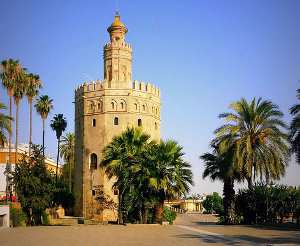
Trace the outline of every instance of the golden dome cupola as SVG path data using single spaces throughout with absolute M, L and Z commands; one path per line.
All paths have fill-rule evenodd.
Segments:
M 117 42 L 115 43 L 124 42 L 125 38 L 125 34 L 129 31 L 128 30 L 125 25 L 121 21 L 120 16 L 118 12 L 116 12 L 113 23 L 108 27 L 107 31 L 108 31 L 110 35 L 110 39 L 112 43 Z

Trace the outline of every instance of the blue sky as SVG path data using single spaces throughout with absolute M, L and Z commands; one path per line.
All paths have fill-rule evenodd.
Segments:
M 31 72 L 39 74 L 44 83 L 42 94 L 47 94 L 54 99 L 54 109 L 50 119 L 56 113 L 62 113 L 67 117 L 69 125 L 68 131 L 73 131 L 74 121 L 74 88 L 85 80 L 103 79 L 103 46 L 109 39 L 106 30 L 113 20 L 114 12 L 118 5 L 122 20 L 129 29 L 127 40 L 133 47 L 133 79 L 149 81 L 161 87 L 162 99 L 162 137 L 175 139 L 184 147 L 186 158 L 193 166 L 195 185 L 193 192 L 201 192 L 222 191 L 221 183 L 202 180 L 203 163 L 198 159 L 199 155 L 209 150 L 209 142 L 213 136 L 213 130 L 222 123 L 217 117 L 219 113 L 226 111 L 230 103 L 243 97 L 251 99 L 255 96 L 271 100 L 278 105 L 285 114 L 285 121 L 291 121 L 287 109 L 296 102 L 296 89 L 300 87 L 300 0 L 229 0 L 159 1 L 119 0 L 118 4 L 111 0 L 93 1 L 61 0 L 44 1 L 0 0 L 0 60 L 11 58 L 19 59 Z M 26 98 L 21 105 L 21 124 L 20 142 L 28 142 L 28 107 Z M 292 161 L 282 182 L 299 186 L 300 167 Z M 55 134 L 50 129 L 48 119 L 46 139 L 49 153 L 55 156 L 56 150 Z M 34 143 L 41 143 L 41 122 L 38 116 L 34 113 Z M 8 102 L 4 90 L 0 88 L 0 101 Z

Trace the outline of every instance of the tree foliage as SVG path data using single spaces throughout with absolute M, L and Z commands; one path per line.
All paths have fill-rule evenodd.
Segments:
M 63 174 L 64 180 L 68 183 L 69 187 L 69 191 L 72 191 L 72 187 L 74 182 L 73 175 L 74 177 L 75 153 L 75 134 L 73 133 L 68 133 L 62 137 L 60 148 L 60 157 L 64 159 Z
M 32 153 L 29 157 L 24 154 L 17 164 L 12 174 L 17 196 L 28 219 L 28 224 L 41 224 L 41 217 L 46 208 L 56 207 L 60 204 L 64 206 L 64 207 L 73 206 L 74 198 L 67 191 L 67 187 L 61 182 L 55 183 L 54 174 L 48 171 L 45 165 L 41 147 L 37 145 L 32 145 Z
M 203 206 L 207 213 L 216 213 L 220 215 L 223 215 L 224 211 L 222 198 L 217 192 L 213 192 L 213 194 L 211 195 L 207 195 L 204 201 L 203 202 Z
M 1 111 L 6 109 L 6 106 L 0 102 L 0 142 L 0 146 L 4 146 L 5 143 L 7 143 L 7 134 L 11 133 L 10 120 L 11 122 L 12 118 L 2 112 Z
M 290 108 L 290 112 L 293 117 L 290 127 L 290 133 L 289 137 L 292 147 L 292 152 L 296 154 L 296 160 L 299 165 L 300 163 L 300 104 L 296 104 Z M 298 89 L 297 92 L 297 97 L 299 101 L 300 99 L 300 89 Z
M 222 152 L 226 151 L 232 148 L 234 149 L 234 163 L 238 165 L 241 173 L 243 173 L 247 180 L 250 189 L 258 174 L 261 178 L 265 178 L 267 182 L 278 179 L 284 175 L 288 160 L 289 154 L 288 137 L 285 132 L 286 126 L 282 120 L 283 114 L 276 105 L 269 101 L 255 98 L 249 102 L 244 98 L 231 104 L 230 107 L 234 112 L 222 113 L 219 117 L 225 120 L 226 123 L 215 131 L 217 141 Z
M 295 222 L 300 223 L 300 188 L 295 187 L 291 187 L 283 185 L 266 185 L 261 183 L 254 186 L 252 190 L 246 189 L 240 190 L 237 195 L 236 200 L 236 205 L 237 213 L 242 219 L 242 223 L 250 224 L 271 223 L 282 223 L 285 216 L 286 217 L 292 217 Z
M 234 180 L 240 180 L 241 176 L 237 167 L 233 161 L 233 150 L 228 150 L 222 153 L 219 147 L 220 146 L 212 145 L 213 149 L 213 153 L 206 153 L 199 157 L 204 161 L 205 168 L 203 174 L 203 178 L 209 177 L 213 180 L 219 180 L 223 182 L 223 192 L 224 200 L 223 198 L 224 214 L 224 224 L 233 224 L 235 219 L 234 210 L 234 198 L 235 194 L 234 185 Z
M 181 196 L 189 191 L 189 185 L 192 184 L 192 173 L 190 169 L 190 165 L 183 160 L 183 156 L 182 147 L 178 145 L 175 141 L 162 141 L 158 144 L 150 141 L 150 136 L 143 133 L 141 129 L 129 128 L 119 136 L 116 136 L 109 145 L 104 148 L 104 157 L 100 165 L 104 167 L 109 178 L 118 177 L 114 187 L 119 191 L 119 205 L 118 209 L 119 215 L 119 222 L 122 223 L 124 218 L 127 221 L 138 221 L 145 224 L 150 216 L 147 216 L 155 211 L 156 222 L 161 222 L 163 213 L 163 201 L 167 198 L 172 198 Z

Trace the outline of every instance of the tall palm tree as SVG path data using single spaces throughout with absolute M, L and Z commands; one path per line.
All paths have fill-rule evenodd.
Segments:
M 183 195 L 187 194 L 189 191 L 189 186 L 193 184 L 191 167 L 189 163 L 185 162 L 183 159 L 183 148 L 176 142 L 172 140 L 162 141 L 158 144 L 153 146 L 150 150 L 150 154 L 147 163 L 151 166 L 150 169 L 151 171 L 150 186 L 156 191 L 157 203 L 155 207 L 155 216 L 157 224 L 162 222 L 163 207 L 165 199 L 174 198 L 178 198 Z
M 2 147 L 7 143 L 7 139 L 6 135 L 7 133 L 10 134 L 11 132 L 10 122 L 12 119 L 12 118 L 8 116 L 1 112 L 1 111 L 6 109 L 6 106 L 2 103 L 0 101 L 0 146 L 2 146 Z
M 109 178 L 116 177 L 117 179 L 115 186 L 119 191 L 118 194 L 118 223 L 123 224 L 123 216 L 122 212 L 124 196 L 127 190 L 128 192 L 132 186 L 134 177 L 133 173 L 140 167 L 141 160 L 140 159 L 142 153 L 146 148 L 147 144 L 150 140 L 150 136 L 143 133 L 141 129 L 133 128 L 127 128 L 121 135 L 114 137 L 110 144 L 105 147 L 103 151 L 104 155 L 103 159 L 100 164 L 101 167 L 105 168 L 105 171 Z
M 43 138 L 42 142 L 43 148 L 43 157 L 45 157 L 45 120 L 47 119 L 48 115 L 53 107 L 53 100 L 48 97 L 50 96 L 46 95 L 44 95 L 39 97 L 35 105 L 34 105 L 38 114 L 41 116 L 43 125 Z
M 238 168 L 234 165 L 233 160 L 233 151 L 231 150 L 224 153 L 221 153 L 219 148 L 216 146 L 212 146 L 214 152 L 210 153 L 205 153 L 199 157 L 204 161 L 205 167 L 203 174 L 203 178 L 210 177 L 212 181 L 219 180 L 223 182 L 223 201 L 225 217 L 225 224 L 234 224 L 234 198 L 235 194 L 234 187 L 234 179 L 241 180 L 241 175 Z
M 63 115 L 64 114 L 56 114 L 53 118 L 50 125 L 52 129 L 52 130 L 56 132 L 57 142 L 58 142 L 57 153 L 57 157 L 56 174 L 56 181 L 57 183 L 58 169 L 59 156 L 60 148 L 60 139 L 62 134 L 65 130 L 67 126 L 67 122 Z
M 34 97 L 36 97 L 38 95 L 39 89 L 42 87 L 42 83 L 39 76 L 31 73 L 27 75 L 27 81 L 26 94 L 28 101 L 30 113 L 30 123 L 29 142 L 29 157 L 31 153 L 32 135 L 32 104 Z
M 234 148 L 234 161 L 242 170 L 246 172 L 246 178 L 248 182 L 248 187 L 252 188 L 257 174 L 265 178 L 268 183 L 270 179 L 278 179 L 284 174 L 289 155 L 289 148 L 287 140 L 287 134 L 283 131 L 287 128 L 285 124 L 282 120 L 283 114 L 279 109 L 278 106 L 269 101 L 260 99 L 256 100 L 255 97 L 251 102 L 247 102 L 243 97 L 241 100 L 233 103 L 229 106 L 234 112 L 224 113 L 219 115 L 220 118 L 225 119 L 226 123 L 215 131 L 216 137 L 216 141 L 220 142 L 220 147 L 222 153 L 231 148 Z
M 67 133 L 66 135 L 62 137 L 60 148 L 60 154 L 61 158 L 63 158 L 68 167 L 68 176 L 69 190 L 71 193 L 72 189 L 72 171 L 74 167 L 75 149 L 75 134 L 73 133 Z
M 15 81 L 14 86 L 14 92 L 13 96 L 14 98 L 14 102 L 16 106 L 15 118 L 16 122 L 15 135 L 15 161 L 17 164 L 18 152 L 18 142 L 19 118 L 19 108 L 20 102 L 22 99 L 26 90 L 27 82 L 27 75 L 25 71 L 25 70 L 22 69 L 18 77 Z
M 7 60 L 3 60 L 1 63 L 1 72 L 0 76 L 2 81 L 2 85 L 6 88 L 8 96 L 9 96 L 9 117 L 12 119 L 12 101 L 14 93 L 14 86 L 15 82 L 19 77 L 22 70 L 22 68 L 18 60 L 9 59 Z M 8 161 L 10 165 L 11 163 L 11 155 L 12 135 L 12 131 L 10 131 L 9 136 L 8 146 L 9 148 L 9 159 Z M 12 120 L 9 123 L 9 128 L 12 129 Z
M 300 104 L 297 104 L 290 108 L 290 112 L 293 117 L 290 127 L 290 134 L 289 138 L 291 143 L 292 151 L 292 152 L 296 154 L 296 159 L 298 164 L 300 164 Z M 297 92 L 297 97 L 300 101 L 300 89 L 298 89 Z

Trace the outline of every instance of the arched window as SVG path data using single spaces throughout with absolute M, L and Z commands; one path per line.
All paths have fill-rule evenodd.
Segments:
M 147 110 L 146 109 L 145 105 L 141 106 L 143 107 L 143 111 Z
M 135 110 L 138 110 L 138 106 L 136 102 L 134 105 L 135 106 Z
M 114 195 L 118 195 L 119 194 L 118 189 L 114 189 Z
M 118 117 L 115 117 L 114 120 L 114 125 L 118 125 L 119 124 L 119 120 Z
M 94 153 L 92 153 L 90 157 L 90 169 L 93 170 L 97 169 L 97 155 Z
M 95 127 L 96 127 L 96 119 L 93 119 L 92 122 L 92 126 Z
M 98 110 L 101 110 L 101 102 L 98 102 Z
M 138 126 L 141 127 L 142 125 L 142 120 L 140 119 L 138 119 Z
M 113 102 L 111 102 L 111 107 L 113 111 L 115 108 L 115 103 Z
M 121 104 L 120 103 L 121 106 L 122 111 L 124 108 L 124 103 L 122 101 Z
M 159 129 L 158 128 L 157 122 L 155 122 L 155 130 Z

